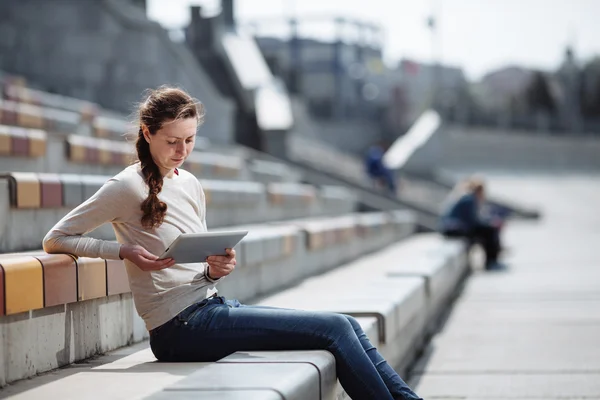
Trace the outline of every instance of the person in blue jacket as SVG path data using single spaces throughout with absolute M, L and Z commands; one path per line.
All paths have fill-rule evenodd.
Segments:
M 393 171 L 386 167 L 383 162 L 384 150 L 380 145 L 373 145 L 368 150 L 365 159 L 365 169 L 370 178 L 377 184 L 382 184 L 387 190 L 391 194 L 395 196 L 397 192 L 397 188 Z
M 449 237 L 464 237 L 481 244 L 484 250 L 486 257 L 485 266 L 486 270 L 500 269 L 502 266 L 498 261 L 498 257 L 501 250 L 500 233 L 503 224 L 503 220 L 495 216 L 483 216 L 483 207 L 485 203 L 485 190 L 483 182 L 477 179 L 469 179 L 466 184 L 463 193 L 450 202 L 443 213 L 441 220 L 440 228 L 443 234 Z

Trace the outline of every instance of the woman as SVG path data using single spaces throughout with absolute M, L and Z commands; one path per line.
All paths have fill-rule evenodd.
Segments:
M 49 253 L 70 253 L 78 256 L 124 259 L 137 312 L 143 318 L 150 333 L 150 346 L 158 360 L 174 362 L 181 361 L 213 362 L 239 350 L 298 350 L 321 349 L 328 350 L 335 356 L 338 377 L 346 392 L 354 399 L 418 399 L 372 345 L 354 318 L 339 314 L 248 306 L 216 295 L 215 284 L 232 272 L 236 264 L 235 251 L 228 248 L 228 255 L 208 257 L 207 263 L 176 264 L 170 259 L 161 260 L 157 258 L 180 233 L 206 232 L 205 198 L 201 185 L 193 175 L 179 168 L 192 151 L 198 125 L 204 120 L 203 106 L 180 89 L 163 87 L 151 92 L 139 108 L 139 130 L 136 146 L 139 162 L 128 167 L 107 182 L 95 195 L 65 216 L 44 238 L 44 249 Z M 107 222 L 112 223 L 118 243 L 99 240 L 82 235 Z

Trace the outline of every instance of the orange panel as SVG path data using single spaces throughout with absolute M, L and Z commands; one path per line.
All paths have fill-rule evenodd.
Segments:
M 308 231 L 309 244 L 309 248 L 312 250 L 316 250 L 322 248 L 323 246 L 324 240 L 323 233 L 318 231 L 317 232 L 313 231 Z
M 306 193 L 302 196 L 304 203 L 309 204 L 313 203 L 316 199 L 315 193 L 311 193 L 313 192 L 309 193 Z
M 128 293 L 131 291 L 130 287 L 127 273 L 126 268 L 122 260 L 107 260 L 107 293 L 109 296 L 112 295 L 124 293 Z
M 5 315 L 5 294 L 4 290 L 5 286 L 4 271 L 4 269 L 0 267 L 0 316 Z
M 13 314 L 44 307 L 44 297 L 43 272 L 41 263 L 35 258 L 31 256 L 16 256 L 14 257 L 0 258 L 0 266 L 4 269 L 5 299 L 6 315 Z
M 112 163 L 112 155 L 111 151 L 103 148 L 98 150 L 98 154 L 99 162 L 102 164 L 107 165 Z
M 10 136 L 9 131 L 6 127 L 0 127 L 0 155 L 10 155 L 12 151 L 12 141 Z
M 269 190 L 268 194 L 270 203 L 278 205 L 280 205 L 284 203 L 285 197 L 280 193 L 276 193 Z
M 78 282 L 78 301 L 86 300 L 101 297 L 105 297 L 107 292 L 106 279 L 106 263 L 104 259 L 81 257 L 77 259 L 77 268 L 78 272 L 77 276 Z
M 104 138 L 109 138 L 110 136 L 110 132 L 107 130 L 103 128 L 96 127 L 94 128 L 95 132 L 95 136 L 97 137 Z
M 43 129 L 45 125 L 43 116 L 39 107 L 33 105 L 20 103 L 18 107 L 17 122 L 19 126 L 26 128 L 39 129 Z
M 28 132 L 29 140 L 29 157 L 43 157 L 46 153 L 46 133 L 41 130 L 31 130 Z
M 222 172 L 224 176 L 225 175 L 230 177 L 234 177 L 238 175 L 240 171 L 239 170 L 238 168 L 234 167 L 221 167 L 223 168 Z
M 80 110 L 81 120 L 82 122 L 87 123 L 91 123 L 94 119 L 98 112 L 97 108 L 95 105 L 91 104 L 85 104 Z
M 293 235 L 286 235 L 284 238 L 284 254 L 287 256 L 291 255 L 294 251 L 294 243 L 295 236 Z
M 40 208 L 41 202 L 40 183 L 35 173 L 11 173 L 11 190 L 13 194 L 12 198 L 14 202 L 13 204 L 18 208 Z M 17 195 L 14 195 L 15 191 Z
M 68 140 L 69 152 L 69 158 L 71 162 L 84 162 L 86 159 L 86 152 L 85 147 L 82 141 L 72 135 Z
M 195 175 L 200 175 L 202 171 L 202 166 L 200 163 L 193 161 L 186 161 L 185 166 L 186 169 L 191 173 Z

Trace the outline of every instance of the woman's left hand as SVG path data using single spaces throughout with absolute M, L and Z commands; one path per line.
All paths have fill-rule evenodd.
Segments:
M 209 266 L 208 271 L 209 278 L 214 279 L 218 279 L 225 276 L 229 275 L 234 269 L 237 262 L 235 257 L 236 253 L 234 249 L 226 248 L 227 256 L 210 256 L 206 259 Z

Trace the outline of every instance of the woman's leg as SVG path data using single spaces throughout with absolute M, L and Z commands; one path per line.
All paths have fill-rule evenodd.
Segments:
M 354 317 L 345 314 L 345 316 L 352 326 L 362 346 L 372 363 L 373 363 L 394 399 L 422 399 L 417 395 L 415 394 L 396 372 L 386 361 L 376 348 L 370 341 L 360 325 Z
M 321 349 L 330 351 L 336 359 L 336 367 L 339 380 L 350 397 L 354 399 L 393 399 L 382 377 L 365 351 L 352 326 L 346 317 L 340 314 L 254 307 L 236 307 L 233 303 L 226 304 L 223 298 L 219 297 L 198 303 L 199 307 L 191 307 L 151 334 L 151 346 L 160 361 L 215 361 L 237 351 L 276 350 L 302 350 Z
M 484 249 L 486 256 L 486 267 L 492 265 L 497 262 L 498 257 L 500 248 L 500 244 L 499 231 L 497 228 L 490 226 L 481 226 L 474 229 L 474 234 L 481 243 Z
M 372 344 L 358 322 L 353 316 L 342 314 L 347 318 L 351 325 L 364 350 L 380 375 L 394 399 L 420 399 L 401 378 L 378 351 L 376 347 Z M 269 306 L 250 306 L 241 304 L 236 300 L 229 300 L 227 301 L 235 307 L 248 307 L 272 309 L 279 309 Z

